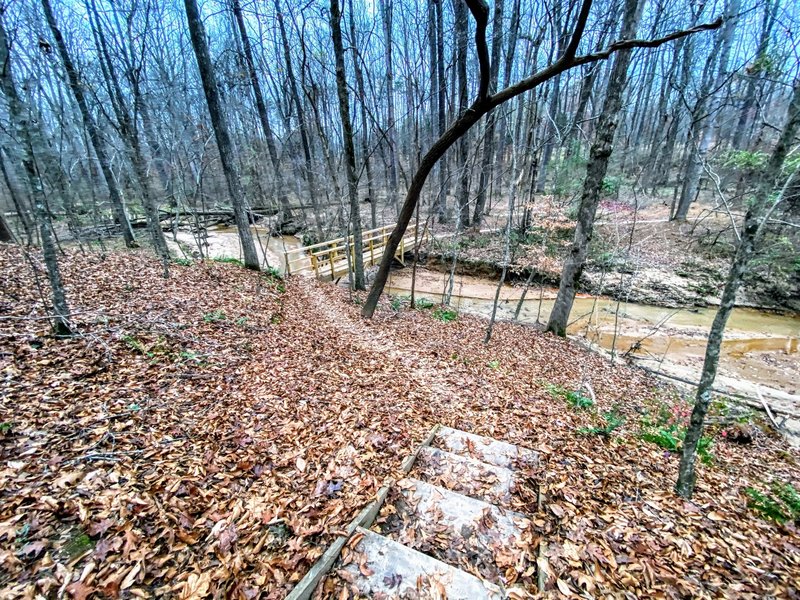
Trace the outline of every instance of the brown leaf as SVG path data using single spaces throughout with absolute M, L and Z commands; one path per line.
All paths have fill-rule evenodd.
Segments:
M 210 572 L 205 572 L 201 574 L 191 573 L 188 577 L 181 590 L 180 595 L 181 600 L 199 600 L 208 596 L 211 579 Z
M 94 591 L 94 588 L 86 585 L 79 581 L 77 581 L 72 583 L 66 587 L 66 591 L 70 594 L 71 597 L 77 600 L 86 600 L 90 594 Z

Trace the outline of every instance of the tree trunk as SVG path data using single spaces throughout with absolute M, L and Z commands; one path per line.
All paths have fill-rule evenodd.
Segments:
M 50 0 L 41 0 L 47 22 L 56 43 L 57 48 L 66 73 L 69 86 L 72 92 L 80 111 L 84 125 L 88 133 L 108 189 L 113 211 L 118 224 L 121 228 L 123 238 L 127 247 L 132 248 L 137 246 L 135 239 L 119 188 L 112 172 L 105 145 L 93 120 L 83 90 L 79 75 L 70 56 L 62 34 L 57 24 L 51 7 Z
M 349 0 L 349 26 L 353 51 L 353 61 L 356 80 L 356 87 L 359 100 L 361 124 L 362 126 L 360 140 L 364 168 L 367 180 L 368 198 L 370 203 L 371 223 L 371 229 L 377 228 L 377 199 L 374 184 L 369 144 L 369 135 L 366 105 L 366 89 L 361 64 L 361 56 L 358 50 L 356 40 L 356 33 L 352 0 Z
M 387 105 L 387 128 L 386 135 L 389 157 L 389 183 L 388 198 L 390 205 L 394 206 L 395 210 L 399 210 L 398 199 L 398 181 L 397 177 L 398 163 L 396 150 L 395 125 L 394 83 L 392 37 L 393 4 L 392 0 L 379 0 L 379 6 L 384 28 L 385 46 L 386 81 Z
M 553 307 L 546 330 L 565 337 L 569 317 L 575 297 L 577 283 L 583 270 L 590 242 L 592 238 L 594 221 L 602 187 L 612 150 L 620 110 L 622 106 L 622 96 L 626 83 L 631 51 L 622 51 L 617 54 L 610 75 L 603 107 L 595 133 L 595 139 L 592 145 L 581 197 L 577 223 L 572 247 L 565 261 L 561 276 L 558 295 Z M 630 39 L 635 36 L 642 3 L 637 0 L 626 0 L 621 34 L 623 39 Z
M 342 126 L 346 164 L 348 191 L 350 206 L 350 223 L 353 237 L 354 271 L 353 287 L 357 290 L 365 290 L 363 256 L 362 228 L 360 216 L 360 209 L 357 191 L 357 183 L 355 151 L 352 126 L 349 110 L 349 105 L 341 28 L 341 15 L 338 0 L 331 0 L 330 7 L 330 21 L 335 57 L 337 91 L 339 102 L 339 110 Z
M 247 71 L 254 94 L 256 107 L 261 127 L 266 141 L 268 152 L 275 176 L 275 183 L 278 200 L 282 213 L 279 218 L 278 225 L 279 230 L 293 220 L 292 210 L 286 192 L 272 128 L 269 121 L 269 116 L 256 70 L 249 38 L 247 33 L 239 0 L 232 0 L 232 8 L 240 35 Z
M 726 18 L 724 26 L 720 32 L 718 69 L 711 90 L 703 90 L 712 93 L 708 106 L 708 111 L 703 110 L 702 123 L 695 121 L 691 130 L 688 148 L 687 167 L 683 180 L 683 184 L 680 197 L 673 219 L 681 221 L 685 220 L 691 205 L 696 199 L 699 192 L 702 169 L 711 146 L 713 136 L 715 132 L 715 124 L 722 100 L 723 89 L 721 89 L 725 79 L 729 76 L 728 67 L 737 20 L 736 16 L 739 9 L 739 0 L 729 0 L 726 10 Z
M 89 16 L 94 18 L 92 28 L 96 41 L 97 50 L 109 93 L 113 110 L 117 119 L 120 134 L 128 148 L 128 152 L 139 186 L 146 214 L 147 222 L 154 249 L 165 265 L 165 277 L 168 273 L 169 252 L 158 215 L 158 205 L 151 192 L 147 168 L 140 141 L 137 124 L 128 107 L 121 89 L 101 25 L 94 0 L 85 3 Z M 133 84 L 134 102 L 138 107 L 139 92 L 138 85 Z
M 774 24 L 777 12 L 780 6 L 780 0 L 766 0 L 764 7 L 764 13 L 758 47 L 753 63 L 747 70 L 747 85 L 744 100 L 741 107 L 737 124 L 734 130 L 731 146 L 735 149 L 748 148 L 749 138 L 746 134 L 752 110 L 756 100 L 757 90 L 762 83 L 765 74 L 763 62 L 768 55 L 769 41 Z
M 18 217 L 22 225 L 23 230 L 25 233 L 27 245 L 32 245 L 34 236 L 33 223 L 31 222 L 27 207 L 25 206 L 24 201 L 16 187 L 8 168 L 5 149 L 0 148 L 0 171 L 2 171 L 2 175 Z
M 317 195 L 307 120 L 304 111 L 292 63 L 291 52 L 284 22 L 280 0 L 274 0 L 274 2 L 279 29 L 289 85 L 290 99 L 296 110 L 304 161 L 304 175 L 307 182 L 317 233 L 321 236 L 323 229 Z
M 436 61 L 437 85 L 436 90 L 437 98 L 437 122 L 438 126 L 437 133 L 439 137 L 443 136 L 446 130 L 446 100 L 447 94 L 444 61 L 444 45 L 442 0 L 431 0 L 434 4 L 436 16 L 436 46 L 437 50 Z M 448 185 L 446 169 L 446 165 L 439 163 L 438 168 L 439 176 L 437 214 L 440 223 L 446 223 L 448 219 L 447 206 Z
M 458 107 L 459 115 L 463 115 L 467 108 L 468 100 L 467 61 L 468 20 L 467 16 L 468 11 L 464 0 L 454 0 L 455 8 L 456 62 L 456 70 L 458 81 Z M 458 222 L 461 229 L 465 229 L 470 225 L 469 202 L 469 172 L 467 168 L 468 148 L 468 140 L 466 135 L 459 138 L 457 170 L 459 175 L 457 197 L 459 212 Z
M 0 64 L 4 65 L 0 73 L 0 86 L 6 99 L 15 137 L 21 146 L 22 164 L 27 178 L 34 204 L 36 221 L 39 229 L 39 235 L 50 286 L 53 315 L 53 330 L 56 335 L 71 335 L 72 329 L 69 320 L 70 311 L 68 307 L 58 264 L 56 245 L 52 237 L 50 215 L 46 205 L 46 199 L 40 174 L 37 168 L 34 154 L 32 129 L 37 126 L 31 123 L 14 82 L 8 42 L 3 21 L 0 17 Z
M 792 143 L 800 128 L 800 80 L 796 80 L 792 99 L 784 126 L 779 139 L 756 187 L 755 197 L 746 213 L 741 232 L 741 237 L 729 271 L 719 308 L 710 330 L 700 382 L 697 389 L 695 403 L 684 440 L 676 491 L 680 495 L 688 499 L 692 496 L 696 480 L 695 467 L 697 446 L 703 432 L 705 418 L 710 404 L 712 388 L 716 375 L 725 327 L 735 304 L 736 294 L 741 284 L 747 265 L 755 250 L 765 223 L 772 209 L 782 200 L 793 179 L 798 175 L 797 169 L 782 186 L 782 190 L 776 201 L 770 198 L 779 183 L 784 162 Z
M 487 189 L 491 184 L 493 174 L 494 154 L 495 146 L 494 142 L 496 125 L 496 113 L 492 112 L 487 115 L 483 157 L 479 179 L 478 189 L 472 224 L 475 229 L 479 229 L 482 222 L 486 205 Z M 495 6 L 493 19 L 492 48 L 489 89 L 491 94 L 496 91 L 498 79 L 503 39 L 502 35 L 504 0 L 495 0 Z
M 223 114 L 215 75 L 205 36 L 205 29 L 198 10 L 196 0 L 184 0 L 192 44 L 196 58 L 211 119 L 215 134 L 220 157 L 232 204 L 240 241 L 243 251 L 245 267 L 257 271 L 261 269 L 253 238 L 240 182 L 235 167 L 233 150 L 227 123 Z

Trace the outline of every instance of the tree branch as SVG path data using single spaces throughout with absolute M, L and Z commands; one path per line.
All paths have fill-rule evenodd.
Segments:
M 486 38 L 486 32 L 488 23 L 489 9 L 486 0 L 464 0 L 472 15 L 476 22 L 475 41 L 476 48 L 479 64 L 479 89 L 476 102 L 481 102 L 488 96 L 490 80 L 490 61 L 488 48 Z
M 637 48 L 655 48 L 672 41 L 703 31 L 715 30 L 722 25 L 723 19 L 721 17 L 710 23 L 705 23 L 689 29 L 677 31 L 663 37 L 651 40 L 636 39 L 616 41 L 602 51 L 575 57 L 569 55 L 569 47 L 563 56 L 555 62 L 530 76 L 502 90 L 487 99 L 492 108 L 495 107 L 522 93 L 526 92 L 558 74 L 574 67 L 607 59 L 616 52 L 623 50 Z M 576 34 L 581 26 L 578 22 L 575 30 Z

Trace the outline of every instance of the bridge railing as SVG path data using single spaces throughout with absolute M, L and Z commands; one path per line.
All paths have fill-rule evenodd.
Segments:
M 284 258 L 287 274 L 312 273 L 319 279 L 335 279 L 348 273 L 355 258 L 355 251 L 352 234 L 351 235 L 285 251 Z M 395 226 L 393 224 L 362 232 L 362 255 L 365 267 L 378 264 L 382 258 L 390 235 Z M 412 227 L 405 232 L 395 255 L 402 263 L 405 253 L 413 249 L 415 240 L 420 244 L 427 234 L 427 227 L 423 228 L 419 236 L 415 236 L 416 229 Z

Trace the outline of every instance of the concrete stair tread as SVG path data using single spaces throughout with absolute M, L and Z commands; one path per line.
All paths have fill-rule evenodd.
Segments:
M 461 494 L 505 508 L 512 508 L 512 493 L 514 489 L 514 476 L 512 471 L 506 468 L 482 462 L 478 460 L 445 451 L 437 448 L 425 447 L 420 450 L 412 474 L 416 478 Z
M 499 508 L 488 503 L 416 479 L 403 479 L 396 484 L 394 512 L 388 519 L 386 525 L 387 535 L 392 539 L 447 563 L 499 584 L 524 577 L 529 578 L 535 573 L 534 531 L 531 521 L 523 515 Z
M 356 533 L 363 536 L 348 554 L 353 560 L 341 569 L 349 574 L 349 578 L 362 595 L 371 598 L 446 598 L 450 600 L 463 600 L 500 599 L 504 597 L 499 587 L 492 584 L 371 531 L 359 527 Z
M 538 463 L 538 454 L 532 450 L 490 438 L 442 426 L 437 432 L 432 445 L 452 453 L 473 458 L 482 462 L 510 469 L 532 467 Z

